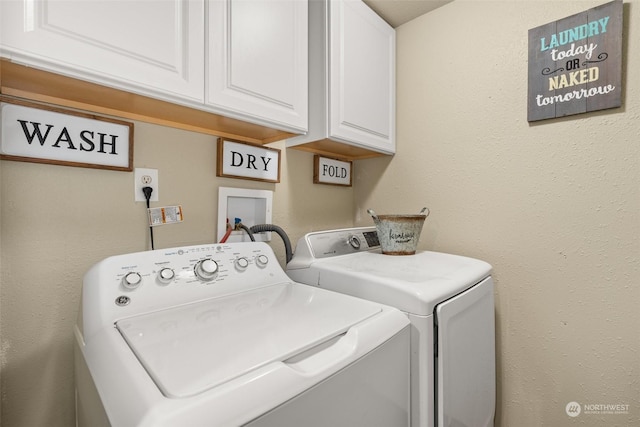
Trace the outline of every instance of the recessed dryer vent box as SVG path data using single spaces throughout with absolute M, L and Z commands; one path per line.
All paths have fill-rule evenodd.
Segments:
M 266 190 L 243 189 L 239 188 L 219 187 L 218 214 L 218 242 L 222 239 L 226 232 L 227 217 L 233 228 L 235 218 L 240 218 L 243 224 L 249 227 L 261 224 L 271 224 L 272 218 L 272 204 L 273 192 Z M 244 230 L 235 231 L 234 229 L 226 242 L 247 242 L 251 239 Z M 261 241 L 265 242 L 271 240 L 271 232 L 253 234 L 256 241 Z

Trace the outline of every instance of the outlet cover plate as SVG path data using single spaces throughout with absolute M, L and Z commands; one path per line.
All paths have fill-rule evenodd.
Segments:
M 146 199 L 142 190 L 143 187 L 148 186 L 153 189 L 151 196 L 150 201 L 155 202 L 159 202 L 159 190 L 158 171 L 157 169 L 139 168 L 134 168 L 134 200 L 137 202 L 146 202 Z

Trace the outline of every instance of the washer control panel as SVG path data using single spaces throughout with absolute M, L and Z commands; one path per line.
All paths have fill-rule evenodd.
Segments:
M 111 321 L 128 316 L 236 293 L 280 283 L 291 281 L 278 262 L 271 248 L 265 242 L 242 242 L 238 243 L 214 244 L 164 249 L 114 256 L 97 263 L 85 275 L 83 286 L 83 306 L 85 322 L 95 315 L 98 322 Z
M 177 248 L 144 252 L 114 257 L 104 261 L 110 261 L 111 274 L 115 275 L 121 285 L 121 290 L 127 292 L 136 291 L 143 285 L 150 285 L 165 286 L 175 284 L 196 282 L 204 284 L 211 284 L 219 280 L 227 281 L 237 279 L 236 274 L 247 272 L 251 275 L 251 267 L 255 268 L 257 274 L 269 265 L 271 254 L 265 252 L 264 248 L 254 248 L 247 251 L 239 251 L 236 244 Z M 121 261 L 121 265 L 116 265 L 117 261 Z M 253 280 L 259 279 L 254 276 Z

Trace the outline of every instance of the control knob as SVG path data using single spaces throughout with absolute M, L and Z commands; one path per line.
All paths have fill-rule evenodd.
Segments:
M 360 249 L 361 245 L 360 239 L 356 236 L 355 235 L 351 235 L 348 239 L 348 243 L 349 243 L 351 247 L 357 250 Z
M 133 290 L 137 288 L 141 283 L 142 281 L 142 277 L 139 273 L 135 272 L 129 272 L 123 277 L 122 281 L 123 285 L 126 289 Z
M 257 265 L 261 267 L 265 267 L 268 263 L 269 262 L 269 258 L 265 255 L 263 254 L 256 256 L 256 261 Z
M 157 277 L 160 282 L 164 284 L 168 284 L 169 283 L 175 278 L 175 274 L 174 270 L 168 267 L 164 267 L 158 272 L 158 276 Z
M 209 281 L 213 280 L 216 276 L 218 272 L 218 264 L 212 259 L 208 258 L 199 261 L 196 265 L 194 269 L 195 275 L 199 278 L 204 281 Z
M 235 260 L 235 265 L 238 270 L 244 270 L 248 267 L 249 263 L 249 260 L 245 257 L 240 257 Z

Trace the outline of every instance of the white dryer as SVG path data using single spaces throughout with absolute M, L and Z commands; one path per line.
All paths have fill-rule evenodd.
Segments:
M 483 261 L 455 255 L 424 251 L 408 256 L 382 255 L 375 227 L 358 228 L 312 232 L 300 239 L 293 258 L 287 267 L 287 274 L 295 281 L 394 306 L 406 313 L 412 324 L 411 343 L 411 377 L 412 427 L 493 427 L 495 408 L 495 330 L 493 284 L 490 265 Z
M 78 426 L 157 427 L 167 426 L 214 427 L 234 426 L 281 427 L 315 426 L 370 427 L 408 426 L 410 422 L 409 389 L 409 322 L 400 310 L 380 304 L 291 282 L 279 265 L 270 247 L 264 243 L 234 243 L 193 246 L 136 253 L 107 258 L 91 268 L 84 278 L 81 310 L 75 330 L 76 400 Z

